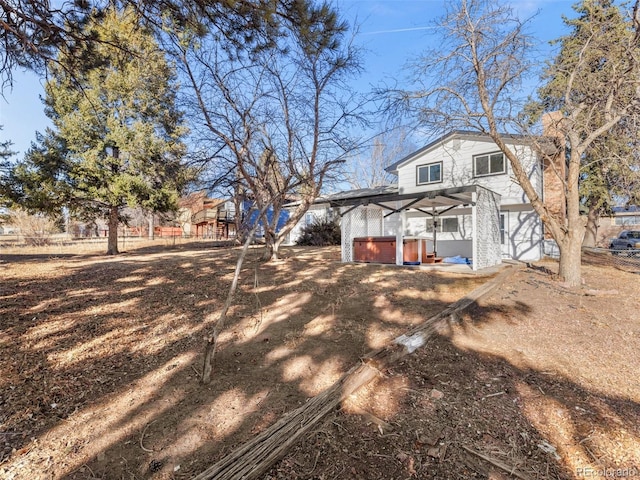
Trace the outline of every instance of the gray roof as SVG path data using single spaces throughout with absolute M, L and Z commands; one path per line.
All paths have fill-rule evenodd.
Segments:
M 613 207 L 612 210 L 614 214 L 635 213 L 640 213 L 640 206 L 630 205 L 628 206 Z
M 375 205 L 392 213 L 412 209 L 431 214 L 440 213 L 462 206 L 467 206 L 473 204 L 473 194 L 480 190 L 489 190 L 483 187 L 476 185 L 415 192 L 411 193 L 400 193 L 396 185 L 389 186 L 355 190 L 328 195 L 317 199 L 314 204 L 328 203 L 332 207 L 350 207 L 347 211 L 343 211 L 342 215 L 355 208 L 361 206 Z M 424 210 L 430 209 L 431 213 Z
M 345 200 L 366 198 L 369 197 L 376 197 L 387 194 L 398 194 L 398 187 L 395 183 L 391 185 L 387 185 L 369 188 L 365 188 L 338 192 L 332 194 L 324 195 L 316 199 L 314 203 L 327 203 L 340 202 Z

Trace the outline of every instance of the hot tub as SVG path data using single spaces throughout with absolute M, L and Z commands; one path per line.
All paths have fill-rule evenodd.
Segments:
M 396 264 L 396 237 L 392 236 L 381 236 L 379 237 L 358 237 L 353 239 L 353 261 L 358 262 L 373 263 Z M 418 241 L 415 239 L 407 239 L 403 241 L 403 262 L 414 263 L 418 264 Z

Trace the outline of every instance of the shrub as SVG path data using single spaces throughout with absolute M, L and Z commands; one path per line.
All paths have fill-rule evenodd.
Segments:
M 54 220 L 49 216 L 42 214 L 30 214 L 26 211 L 19 208 L 9 211 L 9 223 L 19 231 L 21 236 L 27 245 L 34 246 L 43 246 L 48 244 L 50 235 L 56 231 L 56 225 Z
M 320 219 L 316 219 L 310 224 L 305 226 L 302 230 L 299 238 L 297 241 L 297 245 L 306 246 L 317 246 L 340 245 L 341 241 L 341 231 L 338 221 L 326 218 L 322 218 Z

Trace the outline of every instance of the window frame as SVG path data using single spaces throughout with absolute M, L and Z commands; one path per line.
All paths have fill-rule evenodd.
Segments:
M 438 217 L 438 229 L 436 233 L 460 233 L 460 220 L 458 215 L 454 215 L 452 216 Z M 429 234 L 433 233 L 433 229 L 434 217 L 427 217 L 425 224 L 425 233 Z M 455 230 L 444 230 L 444 219 L 449 221 L 456 220 L 456 226 Z M 431 227 L 429 226 L 431 223 Z
M 473 155 L 472 160 L 472 165 L 474 179 L 475 178 L 491 176 L 502 175 L 506 174 L 508 169 L 507 164 L 507 160 L 503 151 L 495 151 L 487 153 Z M 502 162 L 503 166 L 502 171 L 492 172 L 491 169 L 491 157 L 498 154 L 502 155 Z M 489 174 L 480 173 L 482 174 L 477 173 L 477 159 L 481 157 L 487 157 Z
M 458 216 L 452 216 L 450 217 L 442 217 L 441 222 L 438 223 L 440 223 L 441 233 L 459 233 L 459 229 L 460 229 L 459 223 Z M 451 230 L 443 228 L 446 220 L 449 224 L 449 222 L 453 222 L 455 219 L 455 229 Z
M 308 226 L 313 224 L 315 220 L 315 214 L 307 211 L 305 214 L 304 220 L 305 226 Z
M 416 165 L 416 186 L 435 184 L 443 182 L 443 161 L 433 162 L 428 164 Z M 430 178 L 430 167 L 434 166 L 439 164 L 440 170 L 440 178 L 435 181 L 430 180 L 426 182 L 420 182 L 420 168 L 428 168 L 429 176 Z

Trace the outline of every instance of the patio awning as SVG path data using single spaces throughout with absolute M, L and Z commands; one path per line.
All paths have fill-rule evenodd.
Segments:
M 474 270 L 497 264 L 501 261 L 500 226 L 499 220 L 500 195 L 479 185 L 466 185 L 458 187 L 417 191 L 409 193 L 400 192 L 396 186 L 390 186 L 342 192 L 318 198 L 314 204 L 327 204 L 334 208 L 338 209 L 343 220 L 341 224 L 342 242 L 342 259 L 346 262 L 353 261 L 353 242 L 355 238 L 383 236 L 395 233 L 396 241 L 396 263 L 400 265 L 404 262 L 403 249 L 406 223 L 409 217 L 414 218 L 424 216 L 433 218 L 433 253 L 437 254 L 439 216 L 469 216 L 471 224 L 471 251 L 469 257 L 474 259 L 472 266 Z M 465 238 L 454 238 L 453 241 L 468 240 Z M 417 240 L 428 238 L 424 235 Z M 453 240 L 445 237 L 447 242 Z
M 473 193 L 480 187 L 474 185 L 410 193 L 400 193 L 395 185 L 375 188 L 355 190 L 333 194 L 318 198 L 314 203 L 318 204 L 327 203 L 333 207 L 351 207 L 341 212 L 341 217 L 360 206 L 375 205 L 388 211 L 387 216 L 410 209 L 418 211 L 428 215 L 439 215 L 456 207 L 473 205 Z

